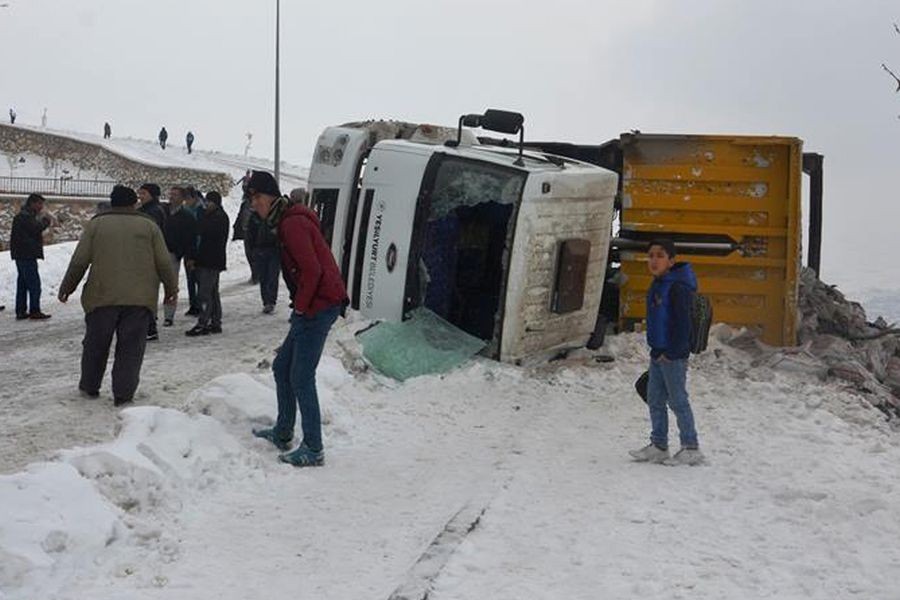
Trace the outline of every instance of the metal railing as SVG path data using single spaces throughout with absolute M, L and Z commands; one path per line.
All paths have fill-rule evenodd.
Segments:
M 95 179 L 91 180 L 62 178 L 21 177 L 13 176 L 0 176 L 0 193 L 27 195 L 33 193 L 49 196 L 98 197 L 108 197 L 117 181 Z

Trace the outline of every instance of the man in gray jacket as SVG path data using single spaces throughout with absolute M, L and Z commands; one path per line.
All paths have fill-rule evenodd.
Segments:
M 139 382 L 139 376 L 146 344 L 146 334 L 151 318 L 156 314 L 160 281 L 164 286 L 166 303 L 174 302 L 177 296 L 177 282 L 161 230 L 152 219 L 134 209 L 138 197 L 133 189 L 116 185 L 110 196 L 111 210 L 95 216 L 85 227 L 59 289 L 59 301 L 66 302 L 90 266 L 90 272 L 81 294 L 81 302 L 85 312 L 86 331 L 83 343 L 79 388 L 84 396 L 98 397 L 113 336 L 117 336 L 112 374 L 112 390 L 116 407 L 132 401 Z

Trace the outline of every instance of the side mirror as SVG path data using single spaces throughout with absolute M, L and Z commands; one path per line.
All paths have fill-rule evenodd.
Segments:
M 480 123 L 481 128 L 492 131 L 508 134 L 515 134 L 519 132 L 524 122 L 524 117 L 522 114 L 513 112 L 493 109 L 489 109 L 481 116 Z
M 523 157 L 524 141 L 524 117 L 521 113 L 492 109 L 487 109 L 483 115 L 473 114 L 462 115 L 459 120 L 457 139 L 444 142 L 449 147 L 458 147 L 461 142 L 463 127 L 479 127 L 486 130 L 509 134 L 519 134 L 519 156 L 514 164 L 518 166 L 524 165 Z

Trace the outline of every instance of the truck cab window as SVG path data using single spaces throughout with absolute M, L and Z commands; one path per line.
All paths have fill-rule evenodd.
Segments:
M 418 265 L 420 303 L 456 326 L 477 337 L 489 341 L 495 338 L 502 292 L 505 287 L 509 248 L 512 237 L 511 218 L 520 200 L 526 176 L 525 172 L 495 164 L 447 157 L 439 165 L 431 192 L 424 238 Z
M 323 188 L 317 188 L 313 190 L 311 201 L 311 207 L 317 214 L 320 221 L 322 234 L 329 246 L 331 246 L 334 229 L 336 212 L 339 193 L 339 189 Z

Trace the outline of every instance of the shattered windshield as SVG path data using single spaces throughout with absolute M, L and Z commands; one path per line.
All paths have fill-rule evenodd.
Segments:
M 431 204 L 431 220 L 440 219 L 459 207 L 476 205 L 491 202 L 502 204 L 516 204 L 520 198 L 527 173 L 490 163 L 463 160 L 447 159 L 442 164 L 436 177 Z

